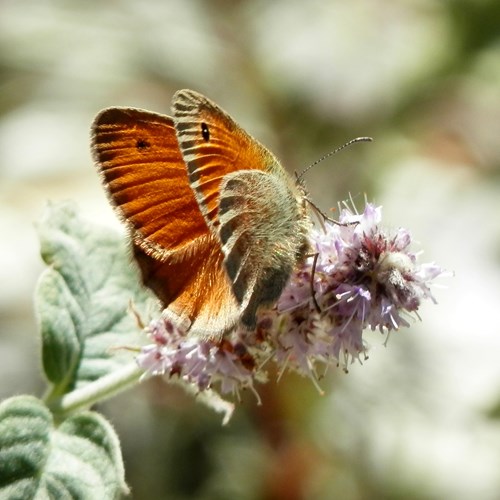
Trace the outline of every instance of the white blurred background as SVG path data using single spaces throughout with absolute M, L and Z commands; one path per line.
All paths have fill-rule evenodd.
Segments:
M 386 348 L 381 334 L 369 334 L 370 360 L 352 366 L 348 375 L 334 370 L 321 382 L 326 396 L 320 396 L 310 382 L 293 375 L 259 388 L 264 404 L 258 408 L 253 395 L 245 395 L 230 426 L 222 429 L 219 417 L 162 381 L 150 381 L 101 407 L 121 435 L 133 499 L 220 499 L 499 499 L 500 495 L 500 330 L 494 314 L 500 300 L 500 29 L 500 4 L 495 0 L 356 0 L 352 1 L 176 0 L 120 1 L 0 0 L 0 381 L 1 398 L 24 392 L 42 394 L 33 292 L 42 267 L 34 225 L 48 200 L 74 199 L 89 218 L 118 227 L 93 167 L 89 151 L 89 128 L 95 114 L 106 106 L 135 106 L 169 114 L 171 96 L 178 88 L 192 88 L 208 95 L 279 156 L 290 171 L 299 170 L 354 136 L 371 135 L 375 143 L 357 145 L 316 166 L 307 176 L 308 191 L 325 210 L 351 195 L 362 207 L 364 196 L 382 206 L 387 227 L 409 227 L 425 261 L 435 261 L 456 274 L 434 290 L 439 305 L 427 304 L 419 311 L 423 321 L 392 335 Z

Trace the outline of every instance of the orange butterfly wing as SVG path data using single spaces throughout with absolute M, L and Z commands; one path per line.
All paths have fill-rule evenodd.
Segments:
M 288 183 L 287 175 L 274 155 L 241 128 L 227 113 L 206 97 L 192 90 L 181 90 L 175 94 L 172 106 L 180 149 L 187 165 L 190 182 L 201 210 L 209 224 L 217 227 L 221 182 L 225 175 L 241 170 L 260 170 L 281 176 Z
M 278 299 L 296 265 L 303 259 L 307 251 L 309 222 L 305 211 L 303 190 L 290 177 L 279 163 L 275 156 L 234 122 L 230 116 L 209 99 L 192 90 L 181 90 L 176 93 L 173 100 L 173 113 L 180 149 L 187 165 L 189 180 L 199 206 L 213 232 L 218 235 L 224 255 L 224 266 L 231 282 L 233 292 L 241 309 L 241 322 L 250 328 L 255 327 L 257 312 L 260 306 L 272 304 Z
M 192 333 L 202 336 L 219 337 L 237 323 L 239 312 L 223 264 L 223 256 L 218 239 L 209 229 L 200 211 L 187 177 L 186 166 L 179 149 L 172 118 L 166 116 L 130 108 L 111 108 L 103 111 L 97 116 L 93 125 L 92 145 L 94 156 L 110 199 L 129 227 L 134 248 L 134 254 L 141 270 L 145 284 L 155 292 L 175 321 L 188 321 Z

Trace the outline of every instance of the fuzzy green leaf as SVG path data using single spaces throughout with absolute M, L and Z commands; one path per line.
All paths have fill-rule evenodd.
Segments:
M 42 258 L 49 267 L 41 276 L 36 293 L 36 305 L 42 340 L 42 358 L 45 374 L 53 385 L 52 396 L 59 396 L 110 373 L 130 360 L 131 354 L 119 347 L 140 345 L 141 339 L 136 321 L 127 307 L 131 301 L 136 309 L 144 314 L 146 301 L 149 295 L 142 287 L 123 238 L 109 229 L 82 219 L 73 203 L 62 203 L 49 206 L 38 227 L 40 238 Z
M 48 498 L 69 499 L 115 499 L 128 491 L 124 481 L 124 470 L 120 452 L 118 439 L 111 425 L 101 416 L 93 412 L 85 412 L 74 415 L 61 423 L 58 428 L 54 427 L 51 413 L 42 402 L 32 396 L 22 396 L 9 399 L 0 404 L 0 498 L 19 499 L 44 499 Z

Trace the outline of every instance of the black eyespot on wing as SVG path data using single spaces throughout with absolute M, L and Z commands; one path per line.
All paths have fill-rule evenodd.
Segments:
M 138 139 L 136 143 L 136 146 L 137 150 L 144 150 L 149 148 L 150 147 L 150 143 L 145 139 Z
M 202 136 L 205 141 L 209 141 L 210 137 L 210 134 L 208 126 L 206 123 L 202 123 L 201 126 L 201 128 Z

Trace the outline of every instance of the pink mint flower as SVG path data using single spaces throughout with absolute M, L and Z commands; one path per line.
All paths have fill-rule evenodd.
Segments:
M 435 300 L 430 289 L 431 282 L 443 274 L 443 270 L 433 263 L 417 264 L 417 255 L 410 250 L 411 236 L 407 230 L 401 229 L 390 235 L 381 226 L 381 208 L 368 203 L 361 215 L 345 208 L 340 215 L 340 224 L 325 222 L 324 227 L 311 230 L 311 247 L 314 253 L 293 275 L 277 303 L 272 309 L 260 311 L 257 331 L 249 332 L 238 327 L 219 343 L 188 336 L 181 330 L 163 317 L 152 322 L 146 329 L 153 343 L 144 347 L 136 360 L 148 375 L 176 376 L 202 390 L 210 387 L 217 389 L 223 394 L 238 395 L 241 389 L 249 388 L 254 391 L 254 382 L 267 380 L 265 370 L 267 363 L 276 363 L 280 374 L 287 370 L 293 370 L 310 377 L 316 384 L 318 368 L 339 365 L 345 370 L 355 360 L 365 360 L 367 348 L 363 339 L 365 329 L 378 330 L 384 334 L 409 325 L 408 318 L 419 317 L 417 312 L 423 299 Z

